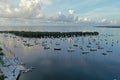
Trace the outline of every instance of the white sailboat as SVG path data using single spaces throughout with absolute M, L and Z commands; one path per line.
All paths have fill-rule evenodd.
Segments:
M 90 51 L 97 51 L 97 48 L 90 48 Z
M 69 47 L 68 50 L 68 52 L 74 52 L 74 49 L 71 47 Z
M 49 45 L 45 45 L 44 48 L 45 49 L 50 49 Z
M 86 54 L 89 53 L 89 50 L 85 49 L 84 44 L 84 40 L 82 36 L 82 46 L 80 46 L 80 48 L 82 51 L 81 52 L 82 54 Z
M 109 50 L 107 50 L 105 51 L 109 53 L 113 51 L 111 49 L 107 49 Z
M 82 54 L 86 54 L 90 52 L 86 49 L 83 49 L 82 52 Z
M 70 41 L 70 47 L 68 48 L 68 52 L 74 52 L 75 51 L 72 46 L 71 43 L 71 38 Z

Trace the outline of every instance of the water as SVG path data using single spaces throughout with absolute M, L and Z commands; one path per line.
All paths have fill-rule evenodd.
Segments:
M 19 37 L 13 38 L 13 35 L 8 35 L 8 37 L 4 37 L 3 34 L 0 35 L 1 37 L 0 41 L 9 47 L 21 60 L 22 61 L 28 65 L 26 66 L 32 66 L 36 68 L 36 69 L 31 72 L 27 73 L 21 75 L 19 80 L 113 80 L 115 79 L 120 80 L 120 53 L 119 55 L 120 49 L 119 50 L 120 40 L 120 34 L 119 32 L 120 30 L 115 28 L 104 28 L 84 27 L 73 27 L 69 26 L 65 27 L 59 27 L 53 26 L 55 27 L 30 27 L 16 28 L 14 27 L 10 28 L 9 26 L 9 30 L 24 30 L 43 31 L 98 31 L 100 34 L 100 36 L 93 36 L 91 39 L 90 36 L 84 37 L 60 38 L 62 39 L 53 39 L 49 38 L 43 39 L 36 38 L 38 39 L 32 38 L 33 39 L 25 38 L 21 38 Z M 96 48 L 97 47 L 96 43 L 99 41 L 100 42 L 100 46 L 102 46 L 105 48 L 101 50 L 100 49 L 96 51 L 88 53 L 89 54 L 82 54 L 82 50 L 78 47 L 83 46 L 88 49 L 90 49 L 86 47 L 88 44 L 88 40 L 89 38 L 92 44 L 91 45 L 91 46 Z M 44 41 L 48 42 L 45 44 L 49 45 L 50 49 L 46 50 L 45 50 L 43 45 L 42 47 L 42 42 Z M 24 46 L 24 42 L 22 41 L 26 41 L 33 45 L 33 46 L 30 47 Z M 68 50 L 71 45 L 75 51 L 74 52 L 70 52 L 66 51 Z M 60 47 L 62 49 L 59 51 L 55 51 L 54 48 L 56 47 Z M 110 49 L 113 51 L 109 53 L 105 52 Z M 73 46 L 76 42 L 78 45 L 79 46 Z M 103 55 L 102 53 L 104 52 L 108 54 L 107 55 Z M 38 44 L 39 45 L 35 45 L 35 40 Z M 60 45 L 56 45 L 56 43 L 60 43 Z M 112 36 L 108 36 L 109 35 L 113 35 Z M 107 36 L 103 36 L 106 35 L 108 35 Z M 118 40 L 119 42 L 116 41 Z M 95 38 L 95 42 L 94 40 Z

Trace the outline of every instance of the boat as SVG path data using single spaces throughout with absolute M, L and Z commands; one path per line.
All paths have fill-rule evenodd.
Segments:
M 107 53 L 102 53 L 102 55 L 107 55 Z
M 42 46 L 46 46 L 48 44 L 46 42 L 42 42 Z
M 92 47 L 90 46 L 92 45 L 87 45 L 88 48 Z
M 23 73 L 31 72 L 32 70 L 28 68 L 29 69 L 26 69 Z
M 92 44 L 90 41 L 88 44 Z
M 78 44 L 73 44 L 73 46 L 78 47 Z
M 71 41 L 72 43 L 72 39 L 70 39 L 70 47 L 68 48 L 68 52 L 74 52 L 75 51 L 72 46 Z M 76 44 L 72 45 L 77 47 L 79 45 Z
M 42 42 L 42 46 L 46 46 L 47 45 L 47 41 L 45 40 L 43 41 Z
M 55 48 L 53 49 L 55 50 L 61 50 L 61 48 L 57 47 Z
M 98 46 L 98 49 L 104 49 L 104 47 Z
M 99 42 L 97 42 L 96 45 L 99 45 Z
M 57 45 L 60 45 L 60 43 L 58 42 L 54 43 Z
M 108 50 L 105 52 L 112 52 L 112 50 Z
M 24 43 L 24 46 L 28 46 L 29 47 L 34 46 L 32 44 L 28 43 Z
M 71 47 L 69 47 L 68 52 L 74 52 L 75 50 Z
M 83 47 L 81 46 L 78 48 L 83 49 Z
M 43 47 L 45 48 L 43 49 L 49 49 L 51 48 L 47 45 Z
M 83 49 L 82 54 L 86 54 L 90 52 L 88 50 L 84 50 Z
M 97 51 L 97 48 L 90 48 L 90 51 Z

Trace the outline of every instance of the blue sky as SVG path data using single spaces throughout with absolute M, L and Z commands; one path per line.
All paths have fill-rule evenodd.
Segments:
M 47 24 L 58 24 L 60 25 L 61 23 L 68 24 L 87 24 L 92 23 L 100 25 L 120 25 L 120 0 L 0 0 L 0 24 L 3 25 L 36 25 Z M 8 22 L 7 23 L 7 24 L 4 23 Z

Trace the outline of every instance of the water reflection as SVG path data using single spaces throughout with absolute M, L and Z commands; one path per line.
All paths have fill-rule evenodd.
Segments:
M 8 34 L 7 37 L 3 34 L 0 35 L 1 39 L 0 40 L 2 44 L 4 44 L 12 50 L 25 64 L 29 66 L 30 65 L 34 66 L 36 69 L 29 73 L 23 74 L 21 76 L 19 80 L 107 80 L 120 79 L 120 56 L 119 52 L 120 52 L 119 46 L 120 44 L 119 33 L 116 33 L 120 30 L 111 29 L 107 30 L 104 27 L 104 32 L 101 28 L 100 34 L 101 32 L 102 34 L 98 36 L 73 37 L 69 38 L 35 38 L 27 38 L 19 37 L 12 35 Z M 83 54 L 82 53 L 83 49 L 85 51 L 89 51 L 89 53 Z M 71 47 L 74 51 L 69 51 L 67 50 Z M 61 50 L 54 50 L 54 48 L 61 48 Z M 98 31 L 99 31 L 99 29 L 95 29 Z

